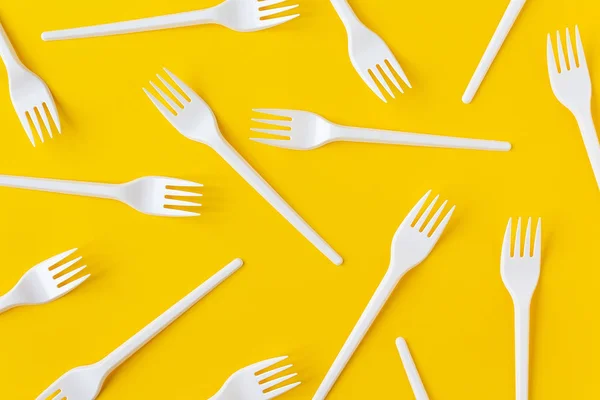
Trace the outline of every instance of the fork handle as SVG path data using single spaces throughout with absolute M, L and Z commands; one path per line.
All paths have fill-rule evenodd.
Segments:
M 511 144 L 507 142 L 442 136 L 423 134 L 382 130 L 336 126 L 333 130 L 332 135 L 338 140 L 356 142 L 361 142 L 387 144 L 393 144 L 415 146 L 470 149 L 475 150 L 508 151 L 511 149 Z
M 342 257 L 302 219 L 298 213 L 289 205 L 283 199 L 248 163 L 227 141 L 221 139 L 217 142 L 210 144 L 212 148 L 240 175 L 291 224 L 307 239 L 331 261 L 337 265 L 341 265 L 343 261 Z
M 592 114 L 590 109 L 590 111 L 576 117 L 579 125 L 582 136 L 588 155 L 599 189 L 600 189 L 600 143 L 598 139 L 596 129 L 594 123 Z
M 358 23 L 363 24 L 356 15 L 347 0 L 330 0 L 334 8 L 342 21 L 348 30 L 350 26 L 354 25 L 354 24 Z
M 22 68 L 23 65 L 18 57 L 16 52 L 5 31 L 1 23 L 0 24 L 0 57 L 3 61 L 9 73 L 15 68 Z
M 4 295 L 0 296 L 0 313 L 2 313 L 12 308 L 22 305 L 17 299 L 15 295 L 15 287 L 8 292 Z
M 243 263 L 242 259 L 235 259 L 202 284 L 195 289 L 120 346 L 103 359 L 97 365 L 101 368 L 104 377 L 108 376 L 111 372 L 178 318 L 225 280 L 242 267 Z
M 119 195 L 119 185 L 111 184 L 95 183 L 37 178 L 0 175 L 0 187 L 9 187 L 59 193 L 84 196 L 117 199 Z
M 375 292 L 349 336 L 343 346 L 312 399 L 313 400 L 324 400 L 334 385 L 340 375 L 371 326 L 402 277 L 402 275 L 388 271 Z
M 167 15 L 99 25 L 69 29 L 44 32 L 42 36 L 43 41 L 48 41 L 106 36 L 157 30 L 174 28 L 205 24 L 216 23 L 218 16 L 216 10 L 219 5 L 211 8 Z
M 527 400 L 529 391 L 529 344 L 530 322 L 530 302 L 526 303 L 515 303 L 515 354 L 516 366 L 515 370 L 516 376 L 516 400 Z

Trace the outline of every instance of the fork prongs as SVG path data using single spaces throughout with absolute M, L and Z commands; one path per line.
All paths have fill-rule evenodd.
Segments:
M 555 57 L 552 39 L 550 34 L 547 35 L 547 61 L 550 74 L 553 75 L 563 73 L 580 68 L 587 68 L 587 63 L 579 29 L 577 25 L 575 28 L 575 44 L 576 48 L 573 47 L 569 28 L 566 29 L 566 40 L 567 56 L 565 57 L 560 31 L 556 31 L 556 47 L 558 55 L 558 65 Z M 579 62 L 577 64 L 576 55 Z M 560 65 L 560 71 L 558 68 Z
M 439 196 L 436 196 L 428 206 L 415 224 L 414 228 L 436 241 L 437 241 L 446 227 L 455 209 L 454 205 L 444 217 L 437 227 L 438 228 L 433 229 L 447 205 L 447 201 L 444 202 L 430 219 L 424 229 L 422 228 L 438 200 Z M 418 215 L 422 209 L 425 203 L 431 194 L 431 190 L 424 195 L 408 214 L 403 223 L 406 224 L 412 225 Z
M 45 128 L 51 138 L 53 138 L 52 128 L 49 120 L 52 119 L 56 127 L 59 134 L 61 133 L 60 123 L 56 109 L 52 99 L 51 98 L 48 102 L 42 103 L 28 110 L 18 112 L 19 119 L 32 145 L 35 147 L 35 140 L 29 120 L 29 118 L 41 142 L 44 143 L 43 127 Z M 50 117 L 49 119 L 43 104 L 46 104 Z
M 298 375 L 295 373 L 290 374 L 262 383 L 265 380 L 292 367 L 294 365 L 291 364 L 262 373 L 256 376 L 264 396 L 265 400 L 271 399 L 280 395 L 292 389 L 301 384 L 301 382 L 293 383 L 265 393 L 265 391 L 290 379 Z M 248 368 L 255 374 L 268 368 L 288 358 L 288 356 L 279 357 L 270 359 L 254 364 Z
M 517 221 L 517 226 L 515 234 L 514 246 L 511 246 L 512 226 L 512 218 L 509 219 L 505 232 L 503 247 L 503 257 L 520 258 L 538 258 L 541 254 L 541 236 L 542 222 L 541 218 L 538 218 L 535 237 L 533 245 L 533 255 L 531 252 L 531 241 L 532 219 L 530 216 L 528 219 L 523 248 L 523 252 L 521 252 L 521 218 L 519 217 Z
M 145 88 L 143 88 L 144 93 L 145 93 L 156 107 L 163 115 L 167 119 L 172 122 L 174 117 L 173 110 L 176 114 L 191 101 L 183 96 L 158 73 L 157 77 L 167 90 L 181 105 L 178 104 L 157 85 L 153 81 L 149 81 L 152 88 L 156 91 L 160 98 L 171 107 L 173 111 L 170 110 L 149 91 Z M 183 93 L 191 100 L 195 95 L 195 92 L 174 74 L 167 69 L 163 68 L 164 72 L 168 75 Z
M 377 85 L 377 82 L 383 87 L 389 96 L 395 99 L 395 96 L 386 79 L 386 78 L 396 87 L 399 92 L 403 94 L 404 92 L 394 73 L 395 72 L 410 89 L 412 87 L 405 73 L 397 61 L 392 57 L 389 59 L 385 60 L 366 71 L 359 72 L 364 81 L 375 94 L 383 101 L 387 104 L 387 100 Z
M 258 5 L 259 24 L 258 25 L 259 29 L 266 29 L 283 24 L 300 16 L 299 12 L 292 15 L 283 16 L 274 18 L 268 18 L 280 14 L 298 7 L 298 4 L 270 9 L 265 9 L 265 8 L 279 4 L 286 0 L 266 0 L 264 1 L 257 1 Z

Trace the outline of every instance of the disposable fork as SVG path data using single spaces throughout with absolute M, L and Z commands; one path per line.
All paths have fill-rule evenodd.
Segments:
M 279 195 L 235 150 L 221 135 L 215 115 L 207 104 L 191 89 L 182 81 L 166 69 L 165 71 L 173 81 L 187 97 L 182 96 L 176 89 L 161 76 L 157 74 L 158 78 L 169 93 L 168 95 L 154 83 L 150 82 L 159 96 L 173 111 L 168 108 L 151 93 L 144 88 L 146 94 L 161 113 L 182 135 L 194 141 L 200 142 L 212 148 L 285 218 L 317 248 L 336 265 L 340 265 L 344 261 Z M 170 97 L 171 95 L 177 102 Z
M 277 17 L 275 16 L 295 8 L 299 5 L 294 5 L 265 9 L 282 3 L 287 0 L 227 0 L 222 3 L 211 8 L 200 10 L 114 23 L 85 27 L 46 32 L 42 33 L 42 39 L 46 41 L 94 37 L 123 34 L 181 27 L 206 24 L 218 24 L 239 32 L 248 32 L 262 30 L 277 26 L 296 18 L 301 14 L 297 14 Z
M 240 370 L 235 373 L 228 379 L 220 390 L 208 400 L 268 400 L 279 396 L 287 392 L 301 384 L 301 382 L 292 383 L 268 392 L 267 391 L 275 386 L 287 381 L 296 376 L 298 373 L 289 374 L 285 376 L 266 381 L 268 379 L 292 367 L 291 364 L 263 372 L 261 372 L 288 358 L 284 356 L 256 363 Z
M 62 376 L 45 390 L 36 400 L 94 400 L 100 392 L 106 378 L 119 366 L 137 351 L 146 344 L 211 291 L 235 272 L 243 265 L 242 260 L 236 259 L 230 263 L 149 324 L 123 344 L 104 358 L 94 364 L 74 368 Z
M 412 87 L 405 73 L 387 45 L 381 38 L 362 23 L 352 9 L 347 0 L 330 0 L 347 30 L 349 53 L 352 64 L 362 79 L 375 94 L 383 101 L 387 103 L 386 99 L 377 84 L 379 83 L 391 97 L 395 98 L 394 94 L 386 80 L 389 80 L 402 94 L 404 92 L 395 75 L 399 76 L 404 83 L 410 88 Z
M 42 124 L 48 134 L 52 139 L 52 128 L 49 121 L 52 120 L 58 132 L 61 133 L 61 126 L 56 107 L 51 92 L 44 81 L 24 66 L 18 57 L 1 24 L 0 25 L 0 58 L 2 58 L 6 67 L 8 75 L 10 95 L 14 107 L 20 121 L 32 145 L 35 147 L 35 141 L 28 117 L 32 122 L 38 136 L 42 143 L 44 142 Z M 44 108 L 44 104 L 48 111 Z
M 509 219 L 504 238 L 501 259 L 501 273 L 503 282 L 512 297 L 514 305 L 515 331 L 516 390 L 516 400 L 528 400 L 529 384 L 528 380 L 529 362 L 529 340 L 530 306 L 533 295 L 539 281 L 541 266 L 541 219 L 538 219 L 537 227 L 533 247 L 533 253 L 531 249 L 531 218 L 528 219 L 523 250 L 521 246 L 521 219 L 519 217 L 515 234 L 514 249 L 511 245 L 512 219 Z
M 61 263 L 78 249 L 72 249 L 50 258 L 38 264 L 26 272 L 14 287 L 7 293 L 0 297 L 0 313 L 18 306 L 44 304 L 57 299 L 65 295 L 77 287 L 89 277 L 89 274 L 81 277 L 71 282 L 65 283 L 70 279 L 74 277 L 86 268 L 85 265 L 72 270 L 68 269 L 81 260 L 81 256 L 75 259 L 62 264 Z
M 594 123 L 591 109 L 592 85 L 583 45 L 578 27 L 576 27 L 576 50 L 572 45 L 569 28 L 566 32 L 566 43 L 568 58 L 568 64 L 564 52 L 560 33 L 557 31 L 557 48 L 560 70 L 557 65 L 550 33 L 547 39 L 547 61 L 552 89 L 559 102 L 571 111 L 577 120 L 597 183 L 600 189 L 600 147 Z M 576 54 L 579 63 L 575 60 Z
M 434 215 L 430 218 L 431 213 L 438 200 L 438 196 L 431 202 L 413 226 L 415 220 L 421 211 L 431 192 L 429 192 L 423 196 L 406 217 L 396 232 L 393 239 L 390 265 L 384 277 L 357 323 L 349 336 L 314 396 L 312 400 L 324 400 L 328 394 L 350 359 L 400 280 L 405 274 L 425 260 L 433 249 L 447 225 L 455 209 L 454 205 L 437 226 L 437 223 L 446 206 L 447 200 L 438 208 Z
M 165 207 L 201 207 L 199 203 L 170 198 L 173 197 L 198 197 L 203 195 L 187 190 L 202 187 L 203 185 L 180 179 L 161 177 L 143 177 L 127 183 L 119 184 L 94 183 L 84 182 L 0 175 L 0 187 L 10 187 L 84 196 L 104 198 L 118 200 L 145 214 L 172 217 L 187 217 L 201 215 L 196 212 L 179 210 Z
M 413 359 L 405 339 L 400 337 L 396 339 L 396 344 L 409 381 L 416 399 L 417 400 L 429 400 L 428 396 Z
M 456 148 L 480 150 L 507 151 L 511 150 L 511 144 L 506 142 L 460 138 L 383 130 L 359 128 L 337 125 L 316 114 L 304 111 L 273 109 L 254 109 L 255 112 L 274 115 L 288 119 L 251 119 L 256 122 L 273 125 L 280 129 L 251 128 L 255 132 L 277 135 L 287 140 L 256 138 L 250 140 L 269 145 L 288 149 L 303 150 L 311 150 L 335 141 L 343 141 L 433 147 Z

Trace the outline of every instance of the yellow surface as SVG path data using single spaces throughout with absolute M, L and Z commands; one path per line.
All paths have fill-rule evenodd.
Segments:
M 43 43 L 41 31 L 202 8 L 218 1 L 58 0 L 53 1 L 4 1 L 0 6 L 0 17 L 25 64 L 47 81 L 60 107 L 63 135 L 33 149 L 12 110 L 5 73 L 0 73 L 0 173 L 119 183 L 146 175 L 172 176 L 205 183 L 203 216 L 184 220 L 145 216 L 117 202 L 0 188 L 0 265 L 0 293 L 9 289 L 28 268 L 47 257 L 78 245 L 93 277 L 70 295 L 48 305 L 13 310 L 0 316 L 0 398 L 32 399 L 69 368 L 97 361 L 235 257 L 244 258 L 246 266 L 111 375 L 104 388 L 101 399 L 202 399 L 211 396 L 231 373 L 253 362 L 288 353 L 304 384 L 281 399 L 310 399 L 387 268 L 392 235 L 410 208 L 429 187 L 458 205 L 450 226 L 431 256 L 402 281 L 331 393 L 330 399 L 409 399 L 412 395 L 393 341 L 399 335 L 406 337 L 432 399 L 506 399 L 514 396 L 512 303 L 500 279 L 499 253 L 508 216 L 542 216 L 544 221 L 543 271 L 532 309 L 531 399 L 594 399 L 600 394 L 598 299 L 600 214 L 598 192 L 574 118 L 555 100 L 548 82 L 545 53 L 545 33 L 579 23 L 596 87 L 600 88 L 600 3 L 595 0 L 530 0 L 472 105 L 462 105 L 460 97 L 508 2 L 504 0 L 421 1 L 351 0 L 358 15 L 390 45 L 415 87 L 386 106 L 361 81 L 349 62 L 344 29 L 327 0 L 301 0 L 301 18 L 275 29 L 245 35 L 213 26 L 78 41 Z M 332 265 L 208 148 L 183 138 L 156 111 L 140 89 L 165 65 L 201 94 L 218 116 L 223 134 L 347 261 L 339 268 Z M 251 109 L 258 107 L 309 109 L 341 124 L 510 141 L 515 145 L 510 154 L 338 143 L 310 152 L 286 151 L 249 142 Z M 597 102 L 593 113 L 600 124 Z

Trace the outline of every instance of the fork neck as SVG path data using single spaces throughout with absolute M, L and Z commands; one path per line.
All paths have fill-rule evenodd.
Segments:
M 2 313 L 6 311 L 19 305 L 19 303 L 15 295 L 14 288 L 13 289 L 4 295 L 0 296 L 0 313 Z
M 0 24 L 0 57 L 3 61 L 9 73 L 12 71 L 23 68 L 23 65 L 19 59 L 1 23 Z
M 358 24 L 362 25 L 362 23 L 357 16 L 349 4 L 347 0 L 330 0 L 333 6 L 340 18 L 344 24 L 349 35 L 352 26 Z

